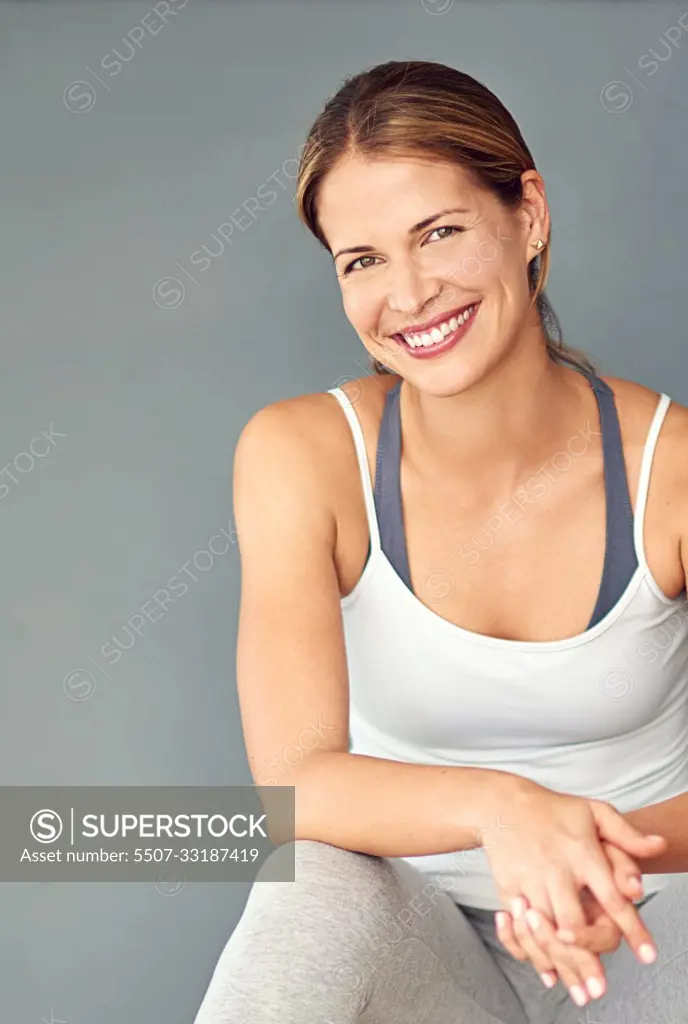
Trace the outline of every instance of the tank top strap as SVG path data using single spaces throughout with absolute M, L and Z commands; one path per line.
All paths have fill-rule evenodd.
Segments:
M 672 399 L 667 394 L 661 393 L 647 434 L 642 457 L 639 475 L 635 514 L 635 541 L 637 551 L 644 557 L 643 526 L 653 459 L 660 430 Z
M 376 513 L 374 496 L 368 464 L 365 442 L 363 432 L 352 402 L 344 390 L 336 386 L 327 392 L 335 397 L 343 409 L 352 433 L 358 462 L 361 479 L 370 539 L 371 549 L 378 549 L 380 545 L 380 535 Z

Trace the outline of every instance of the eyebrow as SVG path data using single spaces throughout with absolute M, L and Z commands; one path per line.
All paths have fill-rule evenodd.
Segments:
M 443 216 L 453 213 L 463 214 L 470 212 L 464 208 L 450 208 L 441 211 L 429 217 L 422 220 L 411 227 L 408 232 L 409 237 L 423 230 L 435 221 Z M 372 252 L 375 249 L 371 246 L 363 245 L 340 250 L 332 257 L 334 262 L 340 256 L 344 254 L 352 254 Z

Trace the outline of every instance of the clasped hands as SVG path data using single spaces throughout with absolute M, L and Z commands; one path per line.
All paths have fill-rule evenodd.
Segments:
M 665 851 L 666 839 L 641 833 L 609 804 L 556 793 L 531 784 L 519 789 L 517 798 L 509 807 L 509 818 L 516 821 L 494 847 L 484 848 L 505 910 L 495 915 L 497 936 L 508 951 L 519 961 L 530 960 L 548 988 L 561 981 L 578 1007 L 606 994 L 606 976 L 599 956 L 617 950 L 624 937 L 642 963 L 653 963 L 658 953 L 634 902 L 643 896 L 641 873 L 633 857 L 651 858 Z

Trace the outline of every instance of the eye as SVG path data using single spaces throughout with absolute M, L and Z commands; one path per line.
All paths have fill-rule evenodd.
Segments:
M 353 261 L 347 265 L 343 273 L 343 276 L 347 276 L 353 269 L 356 263 L 358 263 L 362 260 L 367 259 L 373 259 L 375 258 L 369 255 L 365 255 Z M 365 267 L 361 268 L 365 270 Z
M 431 235 L 438 231 L 462 232 L 465 229 L 455 226 L 441 226 L 432 230 Z M 445 235 L 444 238 L 453 237 L 450 235 Z
M 375 259 L 375 257 L 368 255 L 364 255 L 348 264 L 344 270 L 342 276 L 347 276 L 352 272 L 356 264 L 366 259 Z M 443 231 L 461 233 L 466 229 L 456 226 L 441 226 L 432 230 L 431 235 L 439 231 Z M 445 238 L 454 237 L 451 235 L 445 235 L 437 240 L 442 240 Z M 361 269 L 367 269 L 364 265 Z M 366 266 L 371 266 L 375 264 L 369 264 Z

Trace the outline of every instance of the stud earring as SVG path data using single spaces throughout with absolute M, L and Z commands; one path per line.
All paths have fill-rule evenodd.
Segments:
M 542 239 L 539 239 L 535 242 L 531 243 L 538 251 L 542 250 L 544 248 L 545 244 Z

